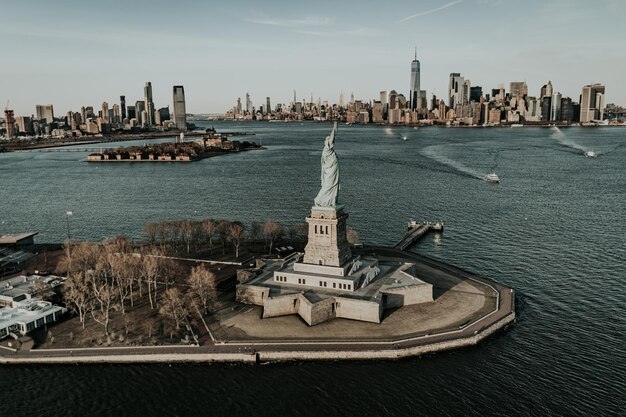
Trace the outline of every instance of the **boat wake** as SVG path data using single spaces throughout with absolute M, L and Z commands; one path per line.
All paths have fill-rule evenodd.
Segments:
M 452 168 L 459 173 L 463 174 L 467 176 L 485 181 L 487 181 L 487 174 L 482 174 L 475 170 L 466 166 L 459 162 L 451 159 L 441 154 L 438 150 L 440 147 L 439 145 L 435 145 L 424 148 L 421 153 L 425 156 L 447 166 Z
M 558 127 L 554 126 L 552 129 L 553 131 L 550 136 L 552 138 L 556 140 L 563 146 L 578 151 L 584 155 L 586 155 L 590 150 L 583 146 L 578 144 L 572 140 L 567 137 Z

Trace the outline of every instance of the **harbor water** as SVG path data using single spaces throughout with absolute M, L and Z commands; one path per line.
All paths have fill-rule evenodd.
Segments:
M 412 250 L 445 261 L 510 286 L 517 292 L 517 323 L 475 347 L 398 361 L 285 363 L 260 365 L 197 364 L 57 366 L 0 366 L 0 416 L 94 415 L 367 416 L 399 415 L 526 416 L 623 415 L 626 405 L 626 313 L 626 129 L 622 128 L 474 128 L 419 128 L 340 125 L 335 145 L 341 169 L 340 201 L 351 215 L 348 221 L 366 244 L 393 245 L 404 235 L 408 219 L 445 222 L 445 232 L 429 234 Z M 240 139 L 259 142 L 268 149 L 237 153 L 190 163 L 86 163 L 86 153 L 0 153 L 0 233 L 38 231 L 37 242 L 60 242 L 68 237 L 66 210 L 74 212 L 68 226 L 73 240 L 101 240 L 118 234 L 141 240 L 142 224 L 154 220 L 219 218 L 249 222 L 273 219 L 289 224 L 303 223 L 320 186 L 320 153 L 331 124 L 214 122 L 218 131 L 244 131 L 256 134 Z M 495 171 L 501 183 L 487 183 L 485 176 Z M 585 158 L 585 150 L 594 150 L 597 158 Z

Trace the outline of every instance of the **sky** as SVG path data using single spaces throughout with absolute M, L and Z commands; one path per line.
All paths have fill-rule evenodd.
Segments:
M 77 0 L 2 0 L 0 19 L 0 105 L 14 109 L 17 116 L 34 114 L 36 104 L 53 104 L 56 116 L 91 105 L 98 109 L 105 100 L 112 106 L 124 94 L 128 103 L 143 99 L 144 82 L 152 81 L 155 107 L 172 106 L 172 85 L 184 85 L 188 113 L 222 113 L 234 106 L 237 98 L 249 92 L 255 107 L 265 104 L 265 96 L 271 96 L 272 105 L 291 102 L 295 88 L 299 99 L 338 102 L 340 93 L 367 101 L 378 98 L 380 90 L 394 90 L 409 96 L 410 64 L 417 46 L 421 69 L 421 84 L 429 99 L 433 93 L 446 99 L 449 74 L 456 71 L 486 92 L 512 81 L 527 81 L 530 95 L 538 95 L 541 86 L 551 80 L 555 90 L 578 101 L 582 86 L 596 81 L 606 84 L 606 103 L 626 104 L 626 84 L 623 80 L 626 63 L 622 30 L 626 12 L 626 0 L 361 0 L 357 2 L 337 1 L 224 1 L 158 0 L 108 1 Z

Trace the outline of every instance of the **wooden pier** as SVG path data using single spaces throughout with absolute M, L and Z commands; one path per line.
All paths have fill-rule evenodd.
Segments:
M 408 230 L 406 236 L 393 247 L 396 249 L 405 250 L 411 247 L 425 235 L 430 231 L 443 231 L 443 222 L 418 222 L 411 220 L 408 224 Z

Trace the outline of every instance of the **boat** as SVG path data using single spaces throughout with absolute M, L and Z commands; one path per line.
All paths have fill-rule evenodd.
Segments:
M 597 156 L 597 155 L 593 150 L 589 150 L 585 152 L 585 156 L 588 158 L 596 158 Z
M 499 183 L 500 181 L 500 179 L 497 174 L 493 173 L 489 174 L 485 177 L 486 182 L 487 181 L 493 183 Z

